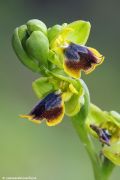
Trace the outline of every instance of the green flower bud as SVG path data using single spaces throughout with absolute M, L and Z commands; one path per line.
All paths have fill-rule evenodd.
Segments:
M 15 52 L 21 62 L 27 67 L 33 71 L 38 72 L 39 72 L 39 68 L 37 64 L 35 63 L 34 59 L 30 57 L 27 53 L 25 49 L 25 42 L 28 36 L 27 32 L 27 28 L 26 25 L 21 26 L 20 28 L 16 28 L 13 34 L 12 40 L 12 44 Z
M 47 34 L 47 28 L 45 24 L 41 21 L 37 19 L 31 19 L 33 20 L 29 20 L 26 25 L 27 25 L 28 31 L 30 34 L 34 31 L 40 31 L 44 33 L 46 36 Z
M 42 22 L 38 20 L 31 20 L 27 22 L 27 25 L 23 25 L 15 29 L 14 34 L 13 32 L 12 43 L 13 47 L 16 53 L 16 54 L 22 63 L 30 69 L 37 72 L 40 72 L 42 66 L 46 66 L 47 68 L 47 63 L 49 51 L 49 43 L 48 39 L 46 35 L 47 33 L 47 29 L 46 25 Z
M 39 61 L 40 64 L 47 65 L 47 61 L 49 50 L 49 43 L 47 38 L 42 32 L 38 31 L 34 31 L 34 33 L 33 31 L 28 39 L 27 38 L 26 45 L 27 51 L 30 55 L 32 57 Z

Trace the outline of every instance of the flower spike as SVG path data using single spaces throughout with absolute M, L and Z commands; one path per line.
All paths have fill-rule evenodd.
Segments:
M 26 118 L 31 121 L 36 123 L 40 123 L 43 121 L 41 120 L 46 120 L 46 122 L 48 126 L 52 126 L 56 125 L 62 121 L 64 114 L 64 107 L 61 93 L 55 92 L 56 93 L 51 93 L 47 95 L 44 99 L 40 100 L 36 106 L 35 104 L 35 106 L 32 110 L 28 115 L 21 115 L 22 118 Z

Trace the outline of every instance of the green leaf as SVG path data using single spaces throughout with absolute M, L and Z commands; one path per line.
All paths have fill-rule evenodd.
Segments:
M 49 82 L 47 77 L 42 77 L 38 79 L 33 82 L 32 85 L 33 89 L 36 94 L 38 98 L 42 98 L 48 94 L 48 93 L 52 92 L 53 88 L 54 89 L 52 84 L 50 83 Z
M 67 39 L 72 42 L 74 43 L 83 45 L 87 42 L 89 35 L 91 27 L 90 23 L 86 21 L 83 21 L 79 20 L 74 22 L 73 22 L 69 24 L 68 23 L 68 27 L 67 25 L 66 28 L 70 28 L 74 31 L 71 31 L 68 35 Z
M 34 58 L 39 61 L 40 65 L 44 65 L 47 66 L 47 61 L 49 50 L 49 42 L 47 38 L 42 32 L 38 31 L 34 31 L 27 40 L 26 43 L 27 52 Z

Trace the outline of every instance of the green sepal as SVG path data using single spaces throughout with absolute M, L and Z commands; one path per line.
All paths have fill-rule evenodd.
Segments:
M 56 25 L 52 26 L 52 27 L 48 29 L 48 38 L 50 43 L 50 45 L 52 41 L 56 38 L 60 31 L 61 31 L 62 27 L 61 25 Z
M 50 74 L 55 77 L 59 79 L 69 83 L 72 84 L 73 84 L 73 85 L 76 89 L 76 90 L 80 91 L 82 88 L 82 87 L 81 83 L 79 79 L 74 79 L 68 76 L 62 69 L 57 68 L 51 71 L 49 71 L 49 75 Z
M 54 78 L 55 80 L 56 78 L 58 82 L 63 81 L 69 84 L 72 84 L 76 90 L 76 91 L 81 92 L 83 89 L 81 83 L 79 79 L 74 79 L 68 76 L 63 70 L 58 68 L 54 68 L 53 70 L 49 71 L 49 70 L 45 68 L 46 74 L 49 78 L 50 76 Z
M 34 91 L 38 98 L 42 98 L 46 96 L 46 95 L 54 90 L 54 88 L 52 84 L 52 83 L 49 82 L 49 78 L 46 77 L 42 77 L 38 79 L 33 82 L 32 85 Z
M 90 23 L 86 21 L 79 20 L 74 22 L 73 22 L 67 25 L 66 28 L 71 28 L 72 30 L 68 35 L 67 40 L 69 40 L 69 41 L 74 43 L 83 45 L 87 42 L 90 32 L 91 27 Z
M 63 25 L 55 35 L 54 38 L 51 38 L 50 42 L 52 47 L 55 47 L 54 43 L 57 39 L 58 38 L 59 40 L 59 36 L 62 40 L 63 38 L 63 41 L 61 45 L 64 45 L 66 43 L 72 42 L 76 44 L 85 45 L 86 41 L 87 42 L 90 32 L 91 27 L 90 23 L 86 21 L 78 20 L 79 21 L 75 21 L 69 24 L 63 24 Z M 52 37 L 52 35 L 50 36 Z
M 120 114 L 118 112 L 114 111 L 110 111 L 110 115 L 114 118 L 116 119 L 116 120 L 119 124 L 120 126 Z
M 49 52 L 48 59 L 51 63 L 62 69 L 63 67 L 62 63 L 61 62 L 58 54 L 51 50 Z
M 39 61 L 39 65 L 43 65 L 47 66 L 47 61 L 49 50 L 49 42 L 47 38 L 42 32 L 38 31 L 34 31 L 27 40 L 26 43 L 27 52 L 34 58 Z
M 105 145 L 102 150 L 103 155 L 108 159 L 114 163 L 116 165 L 120 166 L 120 141 L 119 141 L 115 143 L 114 143 L 109 146 Z
M 88 122 L 91 121 L 91 123 L 98 125 L 103 121 L 104 121 L 104 114 L 101 109 L 96 106 L 95 105 L 91 103 L 90 106 L 89 118 L 88 119 L 86 123 L 90 123 Z
M 47 34 L 47 28 L 45 24 L 41 21 L 37 19 L 31 19 L 33 20 L 29 20 L 26 24 L 28 29 L 29 34 L 30 34 L 34 31 L 40 31 L 44 33 L 46 36 Z
M 114 124 L 120 128 L 120 114 L 114 111 L 106 112 L 108 111 L 103 111 L 99 108 L 96 106 L 92 104 L 90 104 L 90 111 L 89 116 L 86 122 L 86 124 L 90 125 L 88 124 L 91 124 L 89 123 L 94 124 L 99 126 L 103 126 L 101 125 L 104 124 L 108 122 L 110 122 Z
M 24 45 L 24 42 L 28 36 L 27 31 L 26 25 L 23 25 L 18 28 L 16 28 L 13 34 L 12 39 L 12 45 L 15 52 L 20 61 L 27 67 L 33 71 L 38 72 L 40 71 L 39 67 L 36 63 L 35 61 L 34 63 L 34 58 L 31 58 L 27 53 L 24 48 L 23 43 Z

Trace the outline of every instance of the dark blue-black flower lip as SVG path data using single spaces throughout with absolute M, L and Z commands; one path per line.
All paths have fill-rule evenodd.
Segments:
M 63 52 L 65 56 L 64 67 L 64 68 L 66 72 L 74 77 L 77 77 L 77 79 L 80 75 L 81 70 L 86 71 L 84 72 L 88 73 L 95 69 L 95 67 L 103 62 L 104 57 L 96 50 L 92 48 L 80 45 L 74 44 L 75 43 L 70 43 L 68 47 L 64 48 Z
M 55 92 L 48 94 L 45 98 L 39 101 L 34 107 L 31 112 L 27 115 L 21 115 L 22 118 L 26 118 L 32 121 L 37 123 L 41 123 L 43 119 L 44 120 L 45 119 L 47 124 L 50 126 L 52 126 L 58 124 L 62 119 L 64 115 L 64 107 L 61 93 Z

